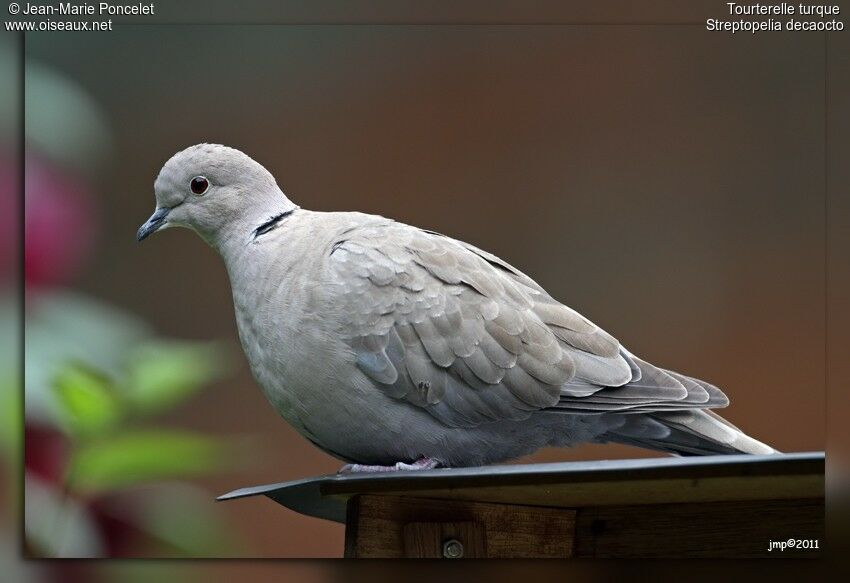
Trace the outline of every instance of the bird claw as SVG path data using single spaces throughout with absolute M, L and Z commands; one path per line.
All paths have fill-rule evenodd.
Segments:
M 440 462 L 432 458 L 422 456 L 412 463 L 398 462 L 391 466 L 352 464 L 347 464 L 338 470 L 337 474 L 360 473 L 373 473 L 403 471 L 426 470 L 433 469 L 440 466 Z

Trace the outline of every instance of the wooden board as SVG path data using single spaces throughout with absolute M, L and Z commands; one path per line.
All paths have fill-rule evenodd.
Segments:
M 779 476 L 743 476 L 645 480 L 568 482 L 549 484 L 518 484 L 473 485 L 460 488 L 386 490 L 375 492 L 388 496 L 412 496 L 420 498 L 475 501 L 499 504 L 516 504 L 530 506 L 574 508 L 578 507 L 611 505 L 618 506 L 674 503 L 782 499 L 799 499 L 822 495 L 824 488 L 824 475 Z M 326 489 L 326 493 L 338 491 L 336 483 Z
M 455 538 L 463 547 L 463 558 L 671 558 L 818 557 L 822 553 L 824 504 L 822 499 L 783 500 L 589 507 L 575 510 L 387 496 L 363 495 L 350 500 L 345 556 L 360 558 L 444 558 L 443 544 Z M 771 541 L 786 541 L 790 538 L 814 542 L 818 548 L 769 549 Z
M 572 555 L 575 512 L 567 509 L 533 507 L 372 495 L 359 495 L 349 501 L 346 534 L 345 556 L 361 558 L 396 558 L 426 556 L 442 557 L 442 543 L 447 538 L 461 536 L 464 549 L 469 548 L 471 554 L 464 553 L 464 557 L 513 558 L 568 558 Z
M 610 506 L 578 509 L 575 539 L 575 556 L 601 558 L 674 558 L 710 557 L 727 558 L 760 557 L 786 558 L 817 557 L 824 551 L 824 499 L 802 499 L 798 500 L 772 500 L 733 502 L 672 504 L 638 506 Z M 769 541 L 786 541 L 790 538 L 817 542 L 820 549 L 804 549 L 792 548 L 768 550 Z

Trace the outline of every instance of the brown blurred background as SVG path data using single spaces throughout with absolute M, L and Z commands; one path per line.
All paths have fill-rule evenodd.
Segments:
M 166 337 L 228 340 L 240 366 L 238 373 L 169 415 L 167 424 L 251 440 L 250 463 L 228 474 L 196 480 L 212 496 L 234 488 L 334 472 L 341 464 L 305 441 L 277 417 L 253 382 L 238 346 L 228 283 L 221 261 L 190 232 L 171 230 L 138 247 L 133 234 L 154 208 L 152 183 L 162 163 L 176 151 L 199 141 L 218 142 L 242 149 L 272 171 L 284 191 L 305 209 L 369 211 L 454 236 L 493 252 L 527 272 L 555 296 L 606 328 L 632 351 L 657 364 L 712 381 L 727 392 L 733 404 L 722 414 L 752 435 L 784 451 L 823 450 L 825 438 L 824 42 L 819 34 L 720 35 L 692 26 L 124 26 L 108 34 L 31 34 L 26 41 L 27 61 L 62 75 L 98 103 L 109 130 L 110 154 L 92 189 L 97 228 L 93 250 L 68 286 L 138 315 Z M 302 517 L 261 498 L 217 505 L 240 542 L 238 555 L 268 557 L 342 556 L 343 526 Z M 523 462 L 648 456 L 654 454 L 622 446 L 586 446 L 541 452 Z

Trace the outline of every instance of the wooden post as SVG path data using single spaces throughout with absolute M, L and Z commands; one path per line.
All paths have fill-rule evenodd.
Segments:
M 345 547 L 345 557 L 358 558 L 558 558 L 580 557 L 611 558 L 713 557 L 818 556 L 818 549 L 769 550 L 770 541 L 802 540 L 823 542 L 823 501 L 818 499 L 716 502 L 591 507 L 570 509 L 364 494 L 352 497 L 348 502 Z

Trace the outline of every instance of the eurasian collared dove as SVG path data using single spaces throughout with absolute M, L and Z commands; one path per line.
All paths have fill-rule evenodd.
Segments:
M 246 154 L 223 145 L 197 144 L 176 154 L 165 164 L 155 182 L 156 211 L 137 233 L 138 241 L 164 227 L 181 226 L 194 230 L 223 257 L 230 279 L 240 340 L 255 378 L 274 408 L 305 437 L 333 456 L 351 463 L 343 469 L 359 471 L 482 465 L 518 457 L 546 446 L 567 446 L 585 442 L 617 442 L 682 455 L 776 452 L 708 410 L 729 404 L 723 392 L 708 383 L 653 366 L 630 353 L 615 338 L 551 296 L 533 280 L 498 257 L 450 237 L 377 216 L 353 212 L 317 212 L 301 209 L 284 195 L 269 172 Z

